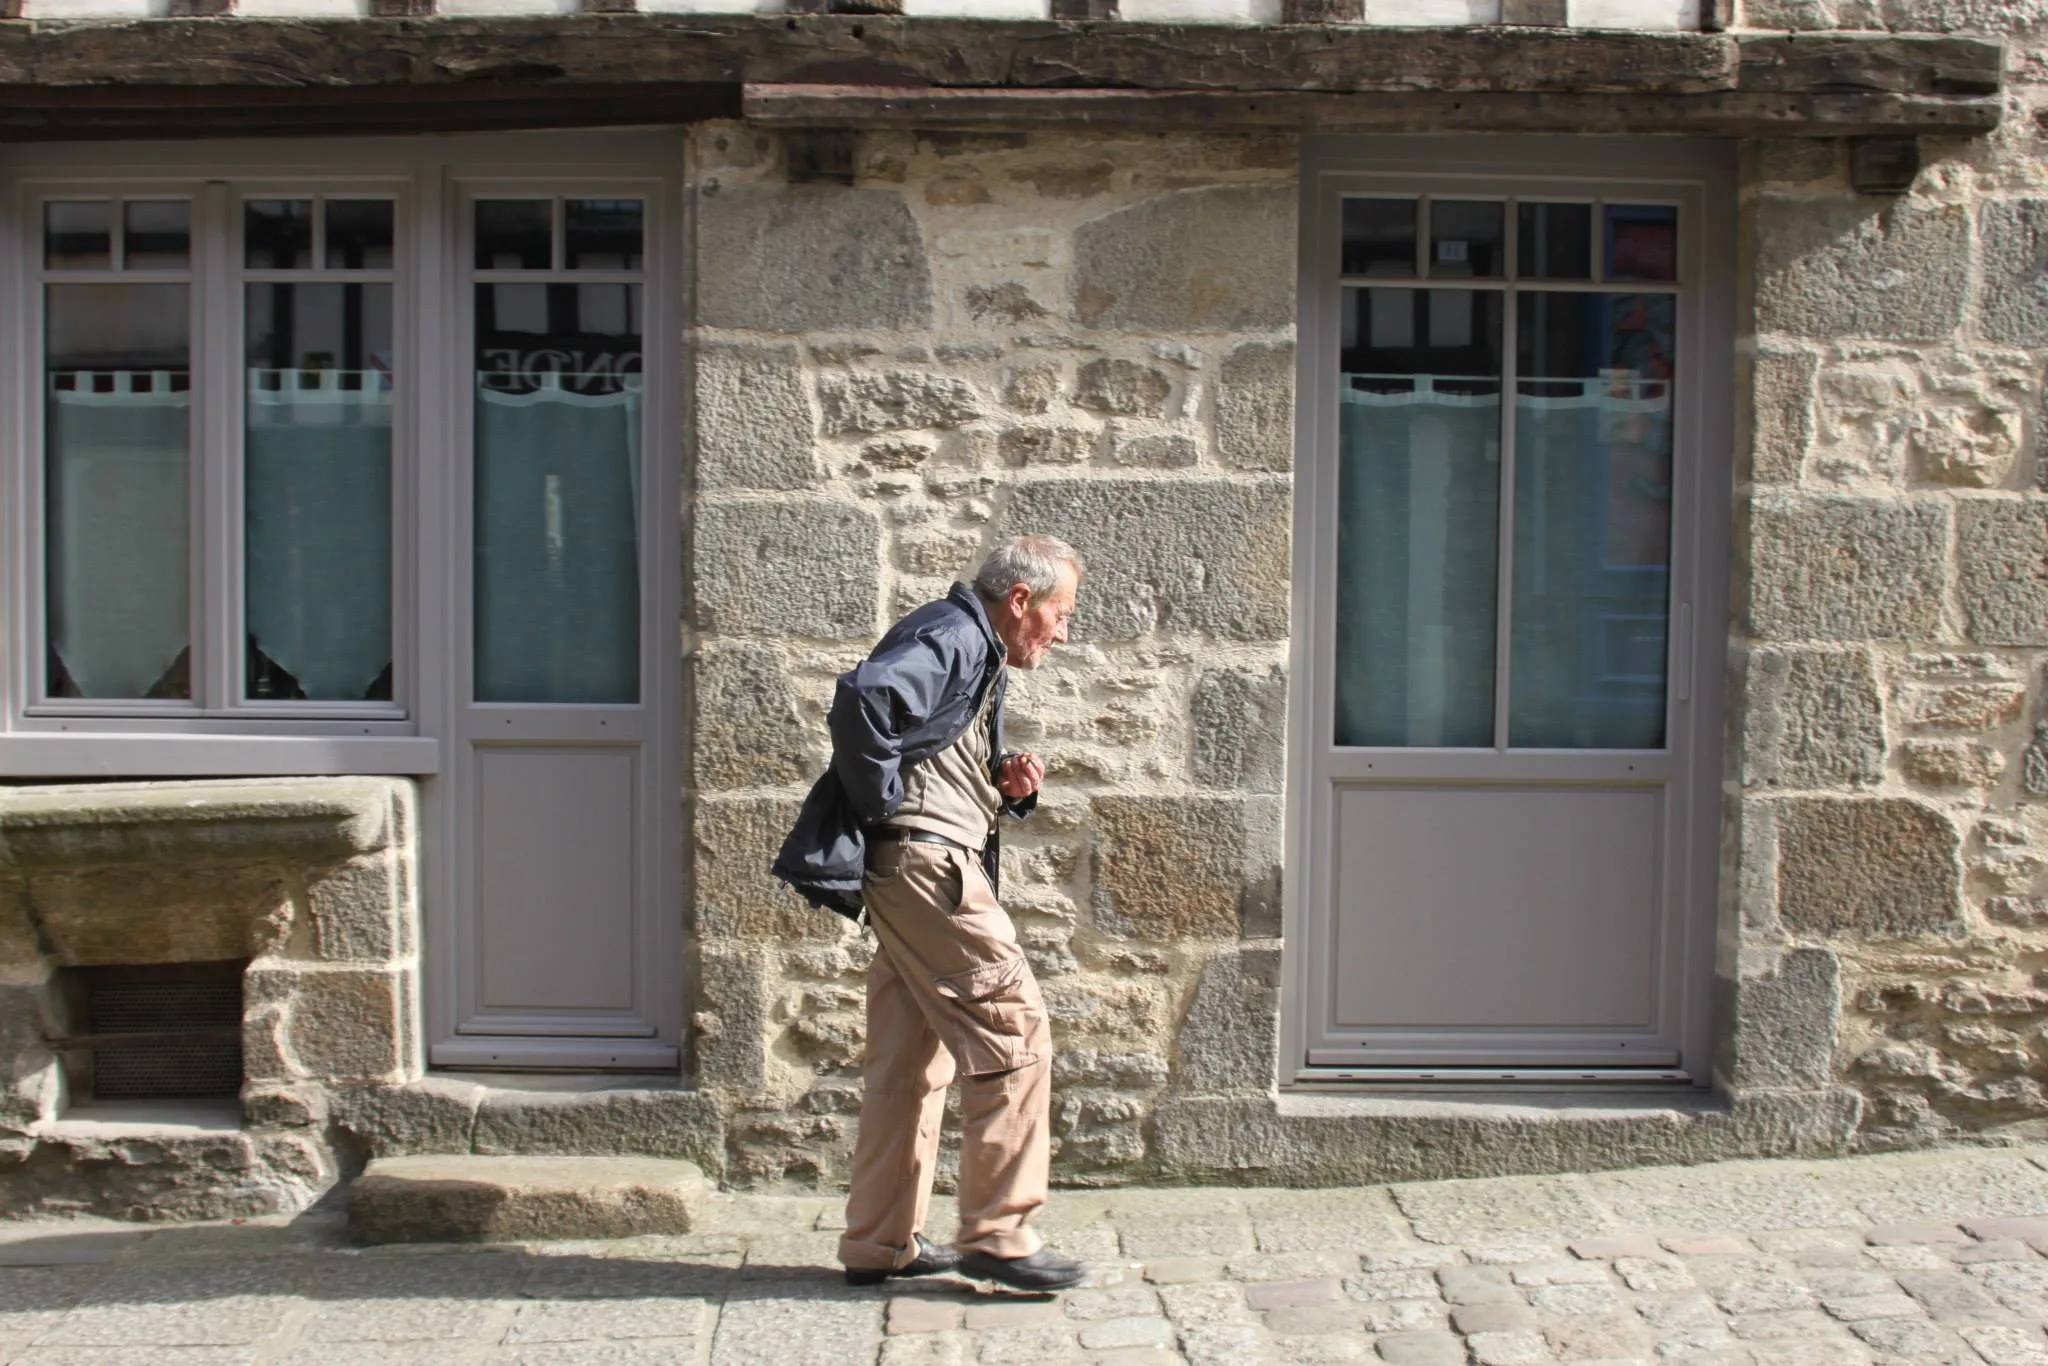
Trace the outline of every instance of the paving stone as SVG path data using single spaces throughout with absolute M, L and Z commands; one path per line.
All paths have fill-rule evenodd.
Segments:
M 1092 1350 L 1144 1347 L 1165 1347 L 1175 1340 L 1174 1327 L 1164 1317 L 1143 1317 L 1122 1317 L 1091 1323 L 1081 1329 L 1080 1338 L 1082 1345 Z
M 1155 1284 L 1167 1285 L 1214 1280 L 1222 1276 L 1224 1269 L 1224 1259 L 1216 1257 L 1170 1257 L 1146 1261 L 1143 1272 L 1144 1279 Z
M 1536 1316 L 1525 1304 L 1502 1302 L 1459 1306 L 1451 1309 L 1451 1323 L 1458 1332 L 1468 1335 L 1478 1333 L 1502 1333 L 1533 1328 L 1536 1323 Z
M 1510 1272 L 1514 1283 L 1521 1286 L 1532 1286 L 1570 1284 L 1610 1284 L 1609 1277 L 1604 1265 L 1579 1261 L 1550 1261 L 1515 1268 Z
M 1148 1221 L 1119 1223 L 1118 1234 L 1124 1256 L 1136 1259 L 1183 1254 L 1204 1254 L 1224 1256 L 1252 1250 L 1251 1228 L 1248 1221 Z
M 1879 1225 L 1865 1231 L 1865 1241 L 1874 1246 L 1905 1246 L 1935 1244 L 1960 1244 L 1969 1242 L 1968 1237 L 1955 1224 L 1927 1221 L 1911 1221 L 1900 1223 Z
M 1602 1236 L 1580 1240 L 1570 1244 L 1570 1251 L 1577 1257 L 1589 1260 L 1611 1259 L 1624 1257 L 1655 1258 L 1660 1250 L 1655 1238 L 1644 1234 Z
M 1675 1328 L 1719 1324 L 1722 1316 L 1719 1307 L 1703 1292 L 1686 1291 L 1682 1292 L 1638 1295 L 1633 1306 L 1645 1321 L 1659 1328 Z
M 1741 1260 L 1725 1266 L 1710 1267 L 1696 1262 L 1692 1269 L 1712 1297 L 1729 1314 L 1738 1314 L 1812 1307 L 1814 1300 L 1811 1291 L 1779 1263 Z
M 1275 1336 L 1272 1347 L 1277 1359 L 1290 1363 L 1347 1363 L 1379 1359 L 1368 1337 L 1356 1333 L 1301 1336 Z
M 1959 1266 L 1986 1262 L 2029 1262 L 2038 1260 L 2038 1256 L 2030 1244 L 2016 1239 L 1996 1239 L 1988 1241 L 1956 1247 L 1950 1255 Z
M 1722 1234 L 1678 1234 L 1664 1236 L 1661 1241 L 1667 1251 L 1682 1257 L 1723 1255 L 1741 1255 L 1752 1251 L 1751 1246 L 1740 1238 Z
M 1211 1323 L 1183 1329 L 1178 1345 L 1190 1366 L 1250 1366 L 1280 1359 L 1269 1350 L 1270 1345 L 1259 1328 L 1243 1324 Z
M 1953 1331 L 1922 1320 L 1898 1319 L 1878 1319 L 1849 1324 L 1852 1333 L 1872 1347 L 1900 1361 L 1918 1366 L 1981 1366 L 1982 1358 Z
M 1692 1288 L 1697 1283 L 1682 1263 L 1670 1257 L 1653 1255 L 1617 1258 L 1613 1265 L 1616 1273 L 1631 1290 L 1642 1292 L 1666 1292 Z
M 1427 1269 L 1458 1264 L 1463 1260 L 1459 1250 L 1435 1246 L 1413 1247 L 1380 1249 L 1361 1253 L 1358 1260 L 1362 1269 L 1370 1273 L 1400 1270 Z
M 278 1366 L 445 1366 L 462 1359 L 463 1347 L 445 1342 L 356 1342 L 348 1343 L 300 1344 L 277 1359 Z
M 961 1327 L 964 1307 L 959 1300 L 912 1296 L 898 1296 L 888 1302 L 886 1331 L 891 1335 L 946 1332 Z
M 1609 1232 L 1610 1220 L 1594 1202 L 1578 1178 L 1509 1178 L 1479 1181 L 1453 1181 L 1392 1187 L 1395 1202 L 1409 1219 L 1418 1238 L 1434 1243 L 1473 1243 L 1510 1235 L 1529 1235 L 1552 1239 L 1571 1239 Z
M 1111 1287 L 1074 1290 L 1060 1297 L 1065 1316 L 1071 1319 L 1091 1322 L 1126 1317 L 1147 1317 L 1160 1313 L 1160 1298 L 1154 1290 L 1141 1286 L 1115 1286 Z
M 1225 1269 L 1230 1278 L 1249 1283 L 1312 1280 L 1341 1277 L 1355 1265 L 1355 1260 L 1338 1253 L 1306 1252 L 1260 1253 L 1230 1258 Z
M 1318 1305 L 1280 1308 L 1268 1312 L 1265 1318 L 1267 1329 L 1276 1335 L 1301 1336 L 1355 1332 L 1364 1322 L 1358 1306 L 1339 1304 Z
M 1449 1309 L 1439 1300 L 1392 1300 L 1366 1303 L 1359 1307 L 1359 1312 L 1368 1330 L 1375 1333 L 1405 1333 L 1438 1331 L 1446 1327 Z
M 1621 1299 L 1614 1289 L 1604 1284 L 1590 1285 L 1559 1285 L 1539 1287 L 1528 1292 L 1530 1303 L 1541 1313 L 1555 1315 L 1595 1315 L 1611 1313 L 1621 1308 Z
M 876 1352 L 883 1329 L 883 1304 L 874 1298 L 819 1293 L 810 1298 L 777 1298 L 752 1289 L 746 1295 L 729 1298 L 720 1312 L 710 1355 L 710 1366 L 751 1366 L 770 1359 L 780 1366 L 842 1366 L 856 1351 Z
M 1163 1348 L 1133 1348 L 1114 1350 L 1098 1354 L 1093 1359 L 1095 1366 L 1180 1366 L 1182 1359 L 1177 1352 Z
M 970 1331 L 978 1331 L 1062 1322 L 1065 1317 L 1060 1301 L 1052 1296 L 1010 1297 L 999 1296 L 982 1303 L 969 1303 L 964 1310 L 964 1326 Z
M 1466 1345 L 1476 1366 L 1529 1366 L 1554 1360 L 1545 1337 L 1532 1330 L 1473 1334 L 1466 1338 Z
M 1042 1326 L 995 1329 L 983 1334 L 980 1341 L 978 1360 L 983 1366 L 1037 1366 L 1041 1363 L 1067 1363 L 1083 1359 L 1074 1333 L 1065 1326 Z
M 221 1347 L 142 1347 L 54 1348 L 35 1346 L 10 1359 L 9 1366 L 253 1366 L 259 1357 L 254 1349 Z
M 1260 1311 L 1320 1304 L 1334 1303 L 1338 1297 L 1338 1284 L 1331 1280 L 1314 1280 L 1310 1281 L 1259 1283 L 1247 1286 L 1244 1292 L 1245 1301 L 1250 1308 Z
M 1866 1256 L 1873 1262 L 1889 1270 L 1920 1269 L 1939 1269 L 1949 1264 L 1945 1248 L 1918 1244 L 1899 1246 L 1874 1246 L 1866 1249 Z
M 2048 1217 L 1979 1217 L 1962 1219 L 1962 1227 L 1977 1239 L 1987 1240 L 2017 1239 L 2022 1240 L 2048 1238 Z
M 210 1299 L 200 1296 L 194 1302 L 83 1306 L 70 1312 L 58 1325 L 39 1337 L 37 1347 L 112 1347 L 239 1346 L 261 1342 L 282 1330 L 293 1304 L 290 1300 L 249 1297 Z
M 1838 1319 L 1848 1322 L 1879 1318 L 1924 1317 L 1925 1311 L 1913 1298 L 1901 1293 L 1843 1297 L 1824 1297 L 1821 1302 L 1824 1309 Z
M 1453 1335 L 1442 1333 L 1395 1333 L 1378 1337 L 1375 1345 L 1382 1359 L 1397 1366 L 1465 1366 L 1467 1356 L 1463 1340 Z
M 1494 1303 L 1521 1303 L 1520 1297 L 1513 1287 L 1509 1273 L 1504 1268 L 1463 1266 L 1439 1268 L 1436 1278 L 1444 1299 L 1455 1305 L 1470 1305 Z
M 1544 1324 L 1542 1331 L 1554 1354 L 1571 1361 L 1639 1359 L 1650 1352 L 1653 1337 L 1649 1328 L 1637 1315 L 1621 1314 L 1571 1317 Z
M 356 1300 L 317 1305 L 299 1330 L 302 1341 L 322 1344 L 356 1342 L 397 1343 L 411 1341 L 468 1339 L 501 1332 L 518 1307 L 511 1301 L 424 1297 Z
M 1603 1174 L 1588 1178 L 1597 1197 L 1625 1223 L 1649 1227 L 1726 1232 L 1823 1226 L 1857 1222 L 1855 1212 L 1825 1189 L 1809 1169 L 1800 1164 L 1732 1164 L 1734 1170 L 1680 1172 L 1652 1171 Z
M 1974 1319 L 1997 1320 L 1998 1309 L 1973 1281 L 1965 1276 L 1943 1271 L 1924 1271 L 1906 1270 L 1896 1274 L 1897 1284 L 1936 1317 L 1951 1321 Z
M 1977 1236 L 2025 1236 L 1989 1223 L 1986 1216 L 2048 1216 L 2048 1173 L 2015 1155 L 1930 1157 L 1924 1154 L 1828 1168 L 1824 1179 L 1856 1205 L 1872 1223 L 1968 1220 L 1991 1231 Z
M 1344 1290 L 1353 1299 L 1361 1301 L 1436 1299 L 1441 1295 L 1437 1273 L 1429 1269 L 1371 1271 L 1345 1279 Z
M 900 1335 L 884 1339 L 878 1366 L 970 1366 L 976 1356 L 973 1340 L 963 1333 L 948 1333 Z
M 2039 1330 L 2026 1330 L 2002 1326 L 1983 1326 L 1958 1328 L 1959 1335 L 1991 1366 L 2048 1366 L 2048 1353 Z
M 702 1357 L 701 1345 L 693 1338 L 673 1342 L 648 1341 L 634 1342 L 590 1342 L 523 1347 L 493 1353 L 484 1358 L 485 1366 L 694 1366 Z
M 1897 1293 L 1897 1285 L 1894 1276 L 1865 1264 L 1861 1266 L 1842 1267 L 1830 1266 L 1800 1269 L 1799 1276 L 1808 1287 L 1818 1295 L 1837 1297 Z
M 1167 1314 L 1175 1323 L 1183 1327 L 1220 1324 L 1248 1324 L 1255 1321 L 1245 1303 L 1243 1289 L 1234 1283 L 1215 1283 L 1160 1287 L 1159 1296 Z

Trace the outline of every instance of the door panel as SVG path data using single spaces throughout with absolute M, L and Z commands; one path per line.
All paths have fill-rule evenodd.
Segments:
M 637 754 L 631 749 L 591 752 L 478 747 L 475 768 L 479 857 L 474 875 L 489 916 L 481 923 L 479 1007 L 484 1011 L 551 1010 L 631 1015 L 636 1005 L 633 975 L 634 909 L 642 900 L 635 876 L 639 861 L 635 835 L 639 780 Z
M 1640 152 L 1641 178 L 1473 168 L 1431 149 L 1397 170 L 1312 165 L 1305 203 L 1297 590 L 1303 603 L 1290 828 L 1298 903 L 1288 936 L 1297 987 L 1289 1081 L 1443 1068 L 1585 1069 L 1704 1073 L 1702 935 L 1715 742 L 1711 708 L 1699 705 L 1684 628 L 1716 593 L 1700 572 L 1719 550 L 1704 528 L 1703 397 L 1726 380 L 1704 343 L 1708 176 L 1675 179 Z
M 1333 968 L 1333 1024 L 1342 1029 L 1451 1031 L 1478 1036 L 1500 1031 L 1502 1060 L 1507 1061 L 1517 1032 L 1594 1029 L 1646 1033 L 1653 1028 L 1658 983 L 1656 923 L 1638 912 L 1659 900 L 1662 799 L 1659 791 L 1371 785 L 1339 788 L 1335 822 L 1337 934 Z

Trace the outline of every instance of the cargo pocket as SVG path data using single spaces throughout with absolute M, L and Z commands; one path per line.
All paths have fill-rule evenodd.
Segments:
M 954 1051 L 961 1071 L 971 1076 L 1011 1071 L 1037 1061 L 1037 1054 L 1031 1048 L 1034 1020 L 1039 1008 L 1026 999 L 1021 989 L 1028 969 L 1024 959 L 1018 958 L 935 980 L 936 993 L 950 1001 L 958 1021 Z

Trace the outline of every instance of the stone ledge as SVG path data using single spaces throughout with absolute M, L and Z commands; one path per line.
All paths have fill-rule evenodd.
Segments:
M 1163 1179 L 1176 1184 L 1210 1183 L 1319 1186 L 1603 1170 L 1642 1165 L 1682 1165 L 1727 1159 L 1841 1154 L 1851 1143 L 1862 1105 L 1857 1092 L 1838 1088 L 1811 1092 L 1749 1092 L 1728 1101 L 1711 1095 L 1643 1097 L 1590 1106 L 1564 1098 L 1467 1099 L 1293 1094 L 1255 1098 L 1168 1098 L 1158 1108 L 1154 1149 Z
M 327 863 L 389 847 L 401 837 L 402 807 L 409 801 L 410 783 L 403 780 L 348 778 L 62 785 L 0 789 L 0 870 L 153 863 L 165 860 L 239 863 L 272 860 Z
M 486 1242 L 682 1234 L 689 1232 L 708 1189 L 702 1172 L 689 1162 L 649 1158 L 418 1156 L 374 1161 L 348 1189 L 350 1235 L 363 1243 Z

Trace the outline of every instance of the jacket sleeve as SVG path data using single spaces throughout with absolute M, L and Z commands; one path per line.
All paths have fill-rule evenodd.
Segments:
M 884 648 L 839 679 L 827 722 L 833 742 L 833 768 L 863 825 L 885 819 L 900 806 L 904 793 L 901 772 L 903 738 L 934 714 L 962 666 L 961 653 L 944 632 L 918 632 Z

